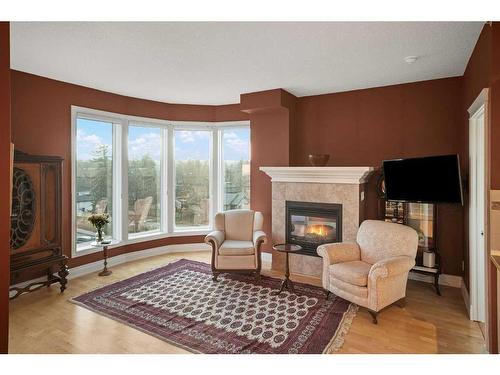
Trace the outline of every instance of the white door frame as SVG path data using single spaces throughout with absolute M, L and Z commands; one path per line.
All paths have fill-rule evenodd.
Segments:
M 488 194 L 489 190 L 488 167 L 488 135 L 486 117 L 486 110 L 488 90 L 484 89 L 468 110 L 469 114 L 469 226 L 469 269 L 470 283 L 469 287 L 470 303 L 470 319 L 475 321 L 486 322 L 487 316 L 487 262 L 489 250 L 487 246 L 488 210 Z M 477 160 L 483 158 L 484 170 L 479 172 L 482 181 L 477 182 Z M 480 202 L 476 200 L 478 189 L 482 189 L 482 196 L 479 192 Z M 478 148 L 478 143 L 483 146 Z M 478 210 L 482 211 L 478 215 Z

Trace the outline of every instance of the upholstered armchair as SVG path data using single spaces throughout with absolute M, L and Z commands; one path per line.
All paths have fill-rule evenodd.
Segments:
M 266 234 L 262 231 L 263 221 L 263 217 L 262 213 L 249 210 L 231 210 L 215 214 L 214 231 L 208 234 L 205 238 L 205 242 L 212 246 L 212 258 L 211 263 L 213 278 L 215 282 L 219 274 L 224 272 L 255 273 L 256 280 L 260 280 L 261 262 L 261 245 L 267 241 Z
M 399 224 L 373 220 L 366 220 L 361 225 L 357 234 L 356 243 L 334 243 L 321 245 L 317 248 L 317 252 L 323 259 L 322 283 L 327 295 L 331 292 L 338 296 L 368 309 L 373 319 L 373 323 L 377 325 L 377 313 L 385 307 L 397 302 L 400 306 L 404 306 L 408 273 L 415 264 L 415 260 L 418 244 L 418 236 L 416 231 L 410 227 Z

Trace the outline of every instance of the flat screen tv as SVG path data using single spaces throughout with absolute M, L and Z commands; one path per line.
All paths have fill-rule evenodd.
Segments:
M 390 160 L 383 161 L 383 167 L 385 183 L 385 192 L 387 200 L 396 201 L 430 203 L 458 203 L 462 204 L 462 188 L 458 155 L 443 155 L 437 156 Z

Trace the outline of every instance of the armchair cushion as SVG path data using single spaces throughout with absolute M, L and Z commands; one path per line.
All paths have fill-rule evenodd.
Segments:
M 231 240 L 227 240 L 223 242 L 218 251 L 219 254 L 224 256 L 235 255 L 237 256 L 242 255 L 251 255 L 255 253 L 254 245 L 252 241 L 243 241 Z
M 382 260 L 372 265 L 371 269 L 369 274 L 370 278 L 375 277 L 390 277 L 398 275 L 409 272 L 415 264 L 415 259 L 408 256 L 396 256 L 398 257 L 393 257 Z
M 250 210 L 232 210 L 224 212 L 224 220 L 226 240 L 252 241 L 254 224 L 254 211 Z
M 318 246 L 317 251 L 318 255 L 322 257 L 327 264 L 334 264 L 343 262 L 347 262 L 360 260 L 360 251 L 359 247 L 356 243 L 344 242 L 335 243 L 325 244 Z
M 361 287 L 366 287 L 368 283 L 368 276 L 370 272 L 372 265 L 361 261 L 349 261 L 351 262 L 346 262 L 334 264 L 329 266 L 330 276 L 345 282 L 351 284 Z
M 205 238 L 205 243 L 209 243 L 211 240 L 215 242 L 216 246 L 216 248 L 219 248 L 221 246 L 225 239 L 225 235 L 223 231 L 219 230 L 217 230 L 210 232 Z

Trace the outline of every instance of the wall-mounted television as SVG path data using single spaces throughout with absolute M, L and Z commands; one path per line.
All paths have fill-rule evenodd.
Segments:
M 385 184 L 385 194 L 387 200 L 396 201 L 430 203 L 463 203 L 459 158 L 455 153 L 454 155 L 445 155 L 404 159 L 386 160 L 383 163 L 383 168 Z

